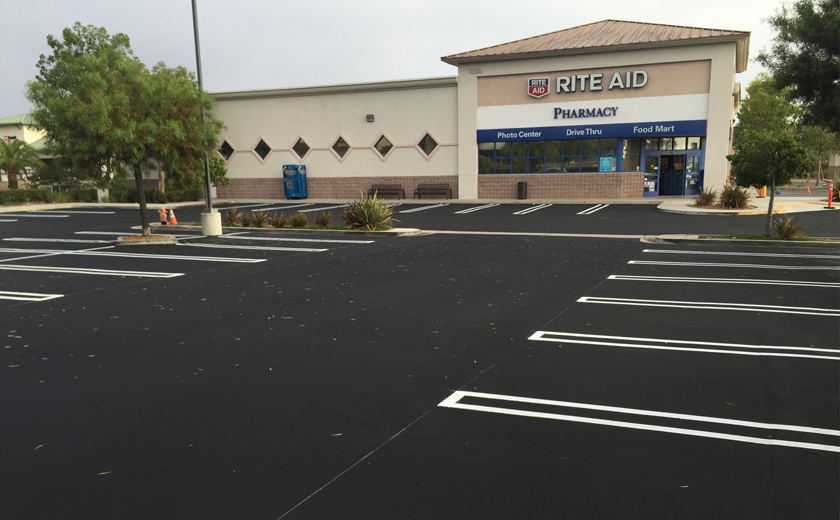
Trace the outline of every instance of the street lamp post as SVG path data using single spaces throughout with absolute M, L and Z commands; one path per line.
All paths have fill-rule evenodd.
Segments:
M 221 216 L 212 206 L 209 156 L 205 151 L 205 211 L 201 214 L 202 234 L 206 236 L 217 236 L 222 235 Z M 198 24 L 197 13 L 196 0 L 192 0 L 192 9 L 197 66 L 197 75 L 199 91 L 203 92 L 203 87 Z M 202 112 L 202 122 L 203 120 L 203 110 Z

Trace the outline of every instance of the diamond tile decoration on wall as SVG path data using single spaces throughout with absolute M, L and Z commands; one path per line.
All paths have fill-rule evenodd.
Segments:
M 427 133 L 421 140 L 418 144 L 418 146 L 423 152 L 427 156 L 431 155 L 438 146 L 438 144 L 431 135 Z
M 299 157 L 297 158 L 303 159 L 307 154 L 310 150 L 310 146 L 302 139 L 304 138 L 299 138 L 298 140 L 292 148 L 292 151 Z
M 254 151 L 261 159 L 265 160 L 271 151 L 271 147 L 263 140 L 261 139 L 255 148 Z
M 217 151 L 226 161 L 230 159 L 235 150 L 228 142 L 226 139 Z

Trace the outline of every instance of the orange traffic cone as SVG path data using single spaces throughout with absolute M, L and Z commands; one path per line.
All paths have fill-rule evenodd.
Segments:
M 178 223 L 173 211 L 171 207 L 170 209 L 170 216 L 169 221 L 170 225 L 177 225 Z

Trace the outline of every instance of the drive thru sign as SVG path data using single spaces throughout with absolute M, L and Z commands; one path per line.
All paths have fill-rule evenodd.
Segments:
M 528 80 L 528 89 L 527 91 L 529 95 L 534 97 L 539 98 L 543 97 L 548 94 L 549 90 L 549 78 L 532 78 Z

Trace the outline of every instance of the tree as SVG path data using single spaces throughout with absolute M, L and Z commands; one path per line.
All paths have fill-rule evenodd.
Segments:
M 774 78 L 764 73 L 759 73 L 747 88 L 747 96 L 742 103 L 734 133 L 735 140 L 739 143 L 750 141 L 756 134 L 769 132 L 777 134 L 790 133 L 794 130 L 795 119 L 798 115 L 798 106 L 790 101 L 790 89 L 779 90 Z
M 30 146 L 17 138 L 9 141 L 0 141 L 0 169 L 5 170 L 8 176 L 8 189 L 18 189 L 18 181 L 17 177 L 19 173 L 27 168 L 35 168 L 39 167 L 43 164 L 38 155 L 38 152 Z
M 213 98 L 199 90 L 194 75 L 182 67 L 170 68 L 161 62 L 150 70 L 132 53 L 128 36 L 120 33 L 110 36 L 104 28 L 77 24 L 64 30 L 61 41 L 51 35 L 46 39 L 53 52 L 48 56 L 41 55 L 38 64 L 39 73 L 34 80 L 27 83 L 27 96 L 35 108 L 33 115 L 39 127 L 47 132 L 47 149 L 67 165 L 109 183 L 110 172 L 128 165 L 133 171 L 138 190 L 143 235 L 150 234 L 143 187 L 143 171 L 153 158 L 166 170 L 183 170 L 214 149 L 223 124 L 213 115 Z
M 840 152 L 840 137 L 836 134 L 819 127 L 811 126 L 804 129 L 801 134 L 800 142 L 807 152 L 812 162 L 816 162 L 816 178 L 815 185 L 820 186 L 823 180 L 822 169 L 822 164 L 823 158 L 827 158 L 831 153 L 836 153 Z
M 192 186 L 204 186 L 205 169 L 203 157 L 201 160 L 195 161 L 186 170 L 174 169 L 167 171 L 168 180 L 177 188 L 182 188 Z M 227 186 L 230 181 L 227 175 L 227 170 L 225 160 L 214 152 L 209 155 L 211 184 L 214 186 L 222 185 Z
M 767 67 L 781 88 L 789 87 L 793 98 L 804 105 L 804 123 L 835 129 L 840 128 L 840 85 L 838 78 L 840 63 L 840 7 L 837 0 L 796 0 L 791 6 L 784 5 L 767 20 L 777 33 L 770 50 L 762 49 L 757 58 L 758 62 Z
M 808 171 L 812 164 L 805 149 L 790 134 L 765 131 L 753 134 L 750 140 L 742 144 L 735 154 L 727 156 L 732 166 L 732 173 L 735 177 L 737 185 L 742 187 L 755 186 L 768 186 L 771 193 L 765 227 L 765 235 L 770 235 L 775 194 L 775 187 L 780 184 L 787 184 L 794 177 Z

